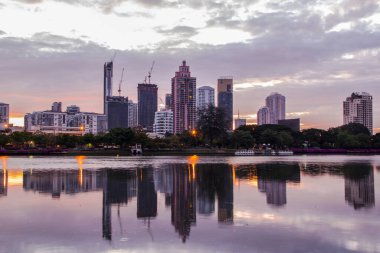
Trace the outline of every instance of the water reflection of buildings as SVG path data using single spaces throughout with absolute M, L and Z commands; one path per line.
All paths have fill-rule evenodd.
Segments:
M 266 192 L 267 204 L 275 206 L 282 206 L 287 204 L 286 184 L 287 182 L 300 183 L 300 169 L 298 164 L 259 164 L 255 167 L 257 168 L 258 186 L 259 191 Z
M 302 173 L 308 175 L 313 176 L 317 176 L 325 174 L 340 176 L 343 176 L 344 178 L 345 201 L 356 210 L 363 208 L 371 208 L 375 206 L 375 202 L 374 169 L 370 163 L 348 163 L 344 164 L 328 163 L 323 164 L 321 163 L 314 163 L 309 164 L 302 164 Z
M 373 168 L 368 164 L 361 164 L 357 165 L 353 164 L 348 164 L 343 166 L 344 177 L 345 181 L 345 199 L 348 204 L 354 207 L 354 209 L 367 208 L 371 208 L 375 206 L 374 180 L 374 175 Z
M 234 202 L 233 185 L 235 179 L 247 179 L 258 187 L 259 191 L 265 193 L 267 204 L 271 206 L 284 206 L 287 202 L 287 183 L 300 183 L 300 166 L 295 163 L 269 163 L 245 166 L 235 168 L 227 164 L 196 164 L 196 161 L 191 161 L 187 164 L 169 164 L 154 168 L 150 166 L 133 169 L 114 169 L 90 170 L 82 169 L 82 161 L 78 158 L 79 170 L 32 170 L 23 172 L 23 186 L 26 191 L 30 190 L 50 194 L 55 198 L 59 198 L 61 193 L 70 194 L 99 190 L 103 192 L 102 223 L 102 236 L 107 240 L 112 240 L 112 207 L 126 205 L 130 202 L 132 198 L 136 198 L 137 204 L 136 217 L 148 222 L 149 229 L 151 219 L 157 216 L 158 212 L 157 201 L 158 201 L 157 192 L 165 196 L 165 206 L 171 210 L 171 223 L 183 242 L 187 241 L 190 235 L 191 227 L 195 225 L 197 220 L 197 214 L 207 216 L 216 214 L 219 224 L 233 224 L 234 218 Z M 345 177 L 345 197 L 347 202 L 355 208 L 368 207 L 374 207 L 374 182 L 373 167 L 360 165 L 354 166 L 343 166 L 339 168 L 335 165 L 332 173 Z M 7 192 L 7 172 L 5 168 L 0 173 L 0 196 Z M 318 174 L 319 169 L 308 166 L 308 171 L 314 175 Z M 121 220 L 119 211 L 117 218 Z
M 7 164 L 7 157 L 0 157 L 2 162 L 2 169 L 0 172 L 0 197 L 5 196 L 7 196 L 8 185 L 8 181 Z
M 132 170 L 113 170 L 109 169 L 104 171 L 103 178 L 103 199 L 102 222 L 102 230 L 103 238 L 110 240 L 112 239 L 112 224 L 111 209 L 112 205 L 127 205 L 130 200 L 134 197 L 136 197 L 136 171 Z
M 28 171 L 23 171 L 23 187 L 25 191 L 36 191 L 40 193 L 46 193 L 51 194 L 53 198 L 60 198 L 62 192 L 66 194 L 76 194 L 74 193 L 93 191 L 102 189 L 102 175 L 100 171 L 84 170 L 78 172 L 78 170 L 32 170 Z
M 153 168 L 149 167 L 147 168 L 143 168 L 137 169 L 137 183 L 138 187 L 137 204 L 137 218 L 147 219 L 152 218 L 157 216 L 157 195 L 154 182 L 153 175 Z
M 287 199 L 286 184 L 289 182 L 299 184 L 300 182 L 300 168 L 298 164 L 294 163 L 287 164 L 283 163 L 264 163 L 251 166 L 243 166 L 239 167 L 236 171 L 236 177 L 239 179 L 247 180 L 251 182 L 257 182 L 257 186 L 259 191 L 266 194 L 266 201 L 268 205 L 275 206 L 283 206 L 287 204 Z
M 180 165 L 173 168 L 173 193 L 171 207 L 171 220 L 176 232 L 178 232 L 181 237 L 183 242 L 186 242 L 186 240 L 190 234 L 190 229 L 192 225 L 195 225 L 196 221 L 196 199 L 195 172 L 191 167 L 191 165 Z

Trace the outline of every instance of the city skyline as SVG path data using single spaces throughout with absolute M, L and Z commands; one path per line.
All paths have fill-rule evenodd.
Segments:
M 115 51 L 114 82 L 118 84 L 123 66 L 126 70 L 122 95 L 137 102 L 136 84 L 144 80 L 152 60 L 157 60 L 152 79 L 160 88 L 158 96 L 162 99 L 170 90 L 170 78 L 179 61 L 186 59 L 199 83 L 215 88 L 218 76 L 229 75 L 234 76 L 234 116 L 239 109 L 242 118 L 248 118 L 248 123 L 256 122 L 256 113 L 261 105 L 260 98 L 272 92 L 279 92 L 287 97 L 288 118 L 301 117 L 304 128 L 327 128 L 342 125 L 341 101 L 350 93 L 364 91 L 373 95 L 374 132 L 380 132 L 380 120 L 377 116 L 380 112 L 378 84 L 380 78 L 377 73 L 380 31 L 379 3 L 375 0 L 307 3 L 272 1 L 229 1 L 225 3 L 190 1 L 183 3 L 176 2 L 122 1 L 90 5 L 85 1 L 75 3 L 68 1 L 26 1 L 6 1 L 0 5 L 0 57 L 4 60 L 0 63 L 1 87 L 7 89 L 7 93 L 1 97 L 0 101 L 9 104 L 11 109 L 11 122 L 20 122 L 25 113 L 49 106 L 52 101 L 61 101 L 66 104 L 78 104 L 86 111 L 102 112 L 102 64 L 112 58 Z M 29 25 L 19 26 L 21 18 Z M 83 20 L 83 15 L 90 16 L 88 20 Z M 70 23 L 66 20 L 70 12 Z

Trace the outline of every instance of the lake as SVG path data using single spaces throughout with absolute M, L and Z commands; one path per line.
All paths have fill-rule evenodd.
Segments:
M 205 156 L 171 157 L 0 157 L 2 168 L 0 174 L 0 253 L 21 252 L 31 253 L 53 252 L 207 252 L 380 252 L 380 193 L 376 186 L 380 187 L 380 156 L 332 156 L 250 157 L 209 157 Z

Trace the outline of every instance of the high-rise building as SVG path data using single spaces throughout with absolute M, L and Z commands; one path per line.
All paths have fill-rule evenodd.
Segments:
M 351 96 L 346 98 L 346 101 L 343 102 L 343 116 L 344 124 L 353 123 L 359 123 L 363 125 L 368 128 L 371 133 L 373 133 L 373 118 L 372 101 L 372 97 L 369 93 L 363 92 L 356 92 L 351 94 Z
M 104 114 L 107 114 L 107 103 L 108 97 L 111 97 L 112 95 L 112 86 L 113 68 L 113 61 L 109 62 L 105 62 L 104 67 L 104 88 L 103 92 L 104 96 L 103 98 L 104 110 Z
M 218 79 L 217 89 L 218 97 L 218 107 L 224 109 L 226 113 L 227 121 L 228 125 L 228 129 L 231 130 L 233 129 L 233 78 L 231 77 L 222 77 Z
M 165 97 L 165 108 L 166 110 L 170 110 L 172 109 L 171 104 L 172 106 L 172 94 L 166 94 Z
M 8 128 L 9 124 L 9 104 L 1 103 L 0 104 L 0 131 L 2 131 Z
M 130 100 L 128 102 L 128 127 L 133 128 L 137 127 L 138 125 L 138 104 L 132 102 L 134 101 Z
M 172 134 L 173 132 L 173 112 L 170 110 L 160 110 L 162 111 L 157 111 L 155 114 L 155 118 L 153 128 L 153 132 L 161 136 L 165 136 L 166 133 L 168 133 Z
M 257 125 L 274 124 L 273 119 L 274 119 L 273 114 L 273 112 L 268 107 L 264 106 L 265 107 L 260 108 L 257 114 Z
M 209 86 L 204 86 L 197 89 L 197 108 L 199 109 L 206 108 L 210 105 L 215 106 L 215 101 L 214 103 L 215 97 L 215 89 Z
M 173 129 L 174 134 L 179 134 L 185 131 L 190 131 L 195 128 L 196 124 L 196 77 L 191 77 L 191 73 L 188 66 L 186 65 L 186 61 L 183 61 L 181 66 L 179 67 L 179 71 L 175 72 L 175 75 L 172 79 L 172 99 L 173 121 Z
M 40 131 L 46 133 L 59 134 L 64 133 L 68 134 L 81 135 L 86 133 L 90 133 L 95 134 L 106 131 L 106 116 L 100 114 L 88 112 L 81 112 L 79 107 L 74 105 L 68 106 L 66 112 L 59 111 L 55 111 L 57 103 L 53 103 L 52 110 L 43 111 L 39 111 L 31 113 L 26 114 L 24 118 L 24 123 L 25 131 L 32 132 Z
M 128 112 L 129 108 L 128 103 L 128 99 L 127 97 L 117 96 L 111 96 L 113 97 L 108 97 L 107 106 L 108 127 L 108 131 L 114 128 L 128 128 Z
M 271 93 L 266 99 L 266 107 L 268 107 L 271 111 L 273 114 L 273 119 L 271 124 L 278 124 L 278 120 L 281 120 L 285 119 L 285 115 L 286 111 L 285 102 L 286 101 L 285 96 L 282 95 L 278 93 Z
M 158 89 L 156 84 L 142 83 L 138 84 L 138 125 L 146 129 L 151 132 L 153 129 L 154 119 L 155 113 L 157 110 L 158 104 L 157 97 L 157 93 Z

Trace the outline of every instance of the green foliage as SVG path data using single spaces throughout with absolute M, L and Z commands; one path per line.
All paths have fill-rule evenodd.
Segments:
M 220 143 L 220 141 L 226 138 L 228 126 L 228 123 L 226 119 L 226 114 L 224 110 L 211 105 L 209 107 L 202 109 L 198 111 L 198 121 L 197 128 L 202 140 L 206 143 L 212 146 L 216 143 L 214 143 L 215 140 Z
M 250 132 L 251 131 L 239 130 L 240 129 L 236 130 L 232 133 L 231 140 L 232 143 L 235 148 L 243 148 L 245 149 L 252 148 L 254 140 Z
M 27 144 L 29 142 L 33 140 L 32 137 L 32 133 L 26 132 L 14 132 L 10 134 L 10 140 L 13 144 L 15 146 L 21 148 L 25 147 Z
M 10 142 L 10 140 L 9 136 L 5 135 L 7 134 L 0 133 L 0 147 L 3 147 Z

